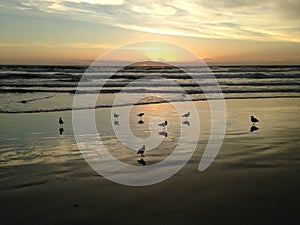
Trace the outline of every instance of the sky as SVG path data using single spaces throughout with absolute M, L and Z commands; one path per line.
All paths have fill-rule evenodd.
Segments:
M 163 41 L 175 44 L 187 49 L 209 64 L 300 64 L 300 0 L 253 0 L 249 1 L 239 0 L 170 0 L 166 1 L 150 0 L 13 0 L 0 0 L 0 64 L 88 64 L 100 56 L 121 45 L 133 42 L 149 40 Z

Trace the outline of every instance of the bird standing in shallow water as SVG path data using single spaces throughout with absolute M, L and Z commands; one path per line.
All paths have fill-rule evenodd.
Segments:
M 61 117 L 59 117 L 59 124 L 62 125 L 64 123 Z
M 114 112 L 114 117 L 116 120 L 119 116 L 119 114 L 115 113 Z
M 137 154 L 140 154 L 142 158 L 143 156 L 144 158 L 144 154 L 146 147 L 145 149 L 145 145 L 144 145 L 138 150 Z
M 141 120 L 144 115 L 144 113 L 138 113 L 140 114 L 136 115 L 140 117 Z
M 190 112 L 187 113 L 183 115 L 182 116 L 182 117 L 187 118 L 190 116 Z
M 164 127 L 164 129 L 167 125 L 167 121 L 164 122 L 157 125 Z
M 256 122 L 259 122 L 259 120 L 253 116 L 249 116 L 251 117 L 251 121 L 254 125 Z
M 143 124 L 144 122 L 142 119 L 142 118 L 144 115 L 144 113 L 140 113 L 136 115 L 140 117 L 140 120 L 138 122 L 139 124 Z

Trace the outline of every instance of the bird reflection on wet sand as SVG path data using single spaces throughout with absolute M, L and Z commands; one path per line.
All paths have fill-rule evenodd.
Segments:
M 182 124 L 189 126 L 190 126 L 190 122 L 186 120 L 187 121 L 182 122 Z
M 163 131 L 157 133 L 159 134 L 159 135 L 167 137 L 168 136 L 167 132 Z
M 138 163 L 144 166 L 146 165 L 146 160 L 145 162 L 143 158 L 140 159 L 136 161 L 138 162 Z
M 62 128 L 59 128 L 59 132 L 61 136 L 62 135 L 64 131 L 64 128 L 60 127 Z
M 259 130 L 259 128 L 253 125 L 253 126 L 250 127 L 250 131 L 253 132 Z

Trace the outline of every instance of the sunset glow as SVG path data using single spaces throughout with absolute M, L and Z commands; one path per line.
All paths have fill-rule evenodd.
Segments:
M 193 52 L 208 63 L 217 64 L 298 64 L 300 60 L 299 1 L 295 0 L 283 2 L 278 0 L 268 1 L 241 1 L 237 0 L 223 1 L 219 0 L 213 1 L 197 0 L 182 1 L 176 0 L 165 2 L 154 0 L 149 1 L 133 0 L 128 1 L 118 0 L 51 0 L 47 1 L 13 0 L 0 3 L 0 25 L 1 29 L 0 50 L 0 59 L 2 64 L 88 64 L 100 56 L 117 47 L 132 42 L 151 40 L 157 40 L 169 42 L 183 47 Z M 143 52 L 149 60 L 168 61 L 178 61 L 186 59 L 167 50 L 163 55 L 157 55 L 157 51 L 148 49 Z

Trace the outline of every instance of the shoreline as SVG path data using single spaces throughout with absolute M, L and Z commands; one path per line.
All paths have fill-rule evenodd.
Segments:
M 182 100 L 174 100 L 170 102 L 169 101 L 153 102 L 139 103 L 133 104 L 129 104 L 110 106 L 105 105 L 103 106 L 99 106 L 88 108 L 74 108 L 76 109 L 71 108 L 59 109 L 45 110 L 41 110 L 17 111 L 19 112 L 5 111 L 0 109 L 0 114 L 24 114 L 29 113 L 27 114 L 36 113 L 59 112 L 66 112 L 74 110 L 84 110 L 99 109 L 116 108 L 121 107 L 149 105 L 156 105 L 168 103 L 173 103 L 194 102 L 203 102 L 214 101 L 225 100 L 223 101 L 232 100 L 245 100 L 266 99 L 295 99 L 299 98 L 300 100 L 300 96 L 276 96 L 272 97 L 264 96 L 259 96 L 255 97 L 232 97 L 216 99 L 202 99 Z

